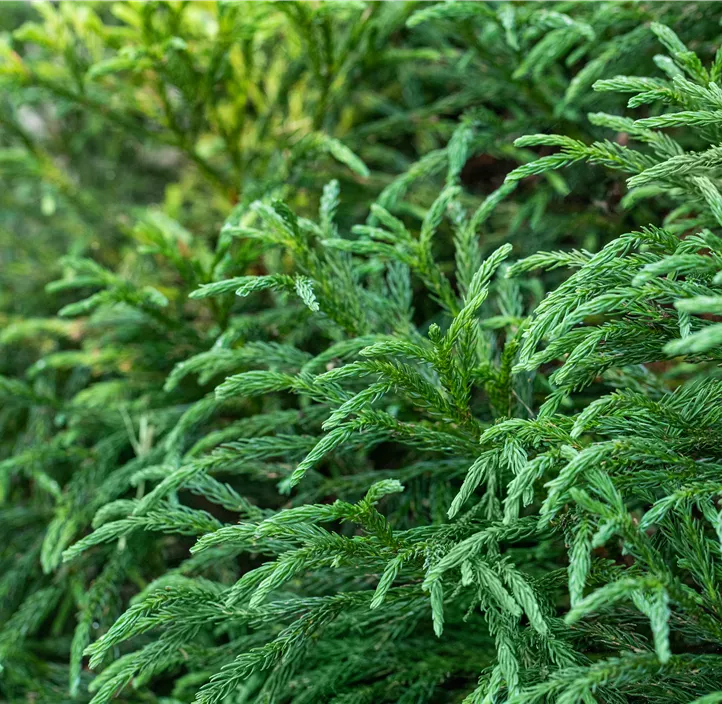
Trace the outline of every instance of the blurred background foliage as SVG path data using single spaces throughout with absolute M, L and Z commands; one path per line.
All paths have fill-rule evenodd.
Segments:
M 49 303 L 41 291 L 60 253 L 92 251 L 115 266 L 125 254 L 123 244 L 141 209 L 154 207 L 206 239 L 214 238 L 230 208 L 269 193 L 291 195 L 298 208 L 314 209 L 321 185 L 337 177 L 357 213 L 379 192 L 395 183 L 392 199 L 406 198 L 408 207 L 429 205 L 444 167 L 441 153 L 460 119 L 474 126 L 475 150 L 462 175 L 471 200 L 488 194 L 514 165 L 532 157 L 510 144 L 517 135 L 554 129 L 578 138 L 590 130 L 584 116 L 620 99 L 587 90 L 600 75 L 614 75 L 633 65 L 642 73 L 654 71 L 654 38 L 644 25 L 653 20 L 671 23 L 702 57 L 715 50 L 704 43 L 716 35 L 719 11 L 714 3 L 578 3 L 502 5 L 458 2 L 456 12 L 435 18 L 435 5 L 349 2 L 307 3 L 156 2 L 136 3 L 72 2 L 7 2 L 2 7 L 0 142 L 2 190 L 2 309 L 28 315 Z M 546 217 L 544 233 L 533 229 L 568 189 L 556 176 L 548 189 L 535 189 L 498 216 L 488 246 L 521 230 L 551 243 L 566 234 Z M 584 222 L 589 239 L 603 238 L 619 192 L 592 177 L 582 190 L 593 194 L 597 211 L 571 214 L 568 200 L 560 216 Z

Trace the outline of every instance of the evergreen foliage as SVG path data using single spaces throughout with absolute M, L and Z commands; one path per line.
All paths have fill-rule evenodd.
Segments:
M 29 274 L 25 262 L 2 273 L 5 290 L 30 292 L 21 300 L 3 294 L 0 371 L 0 695 L 9 702 L 109 702 L 225 704 L 247 702 L 681 703 L 722 701 L 721 383 L 717 368 L 722 334 L 722 197 L 719 188 L 722 49 L 716 53 L 722 9 L 715 3 L 153 3 L 39 5 L 40 17 L 7 34 L 3 50 L 2 177 L 9 203 L 1 244 L 24 223 L 44 244 L 51 222 L 59 229 L 49 252 L 68 247 L 57 278 L 41 293 L 50 263 Z M 156 173 L 146 167 L 164 155 L 170 161 Z M 41 213 L 26 211 L 42 195 Z

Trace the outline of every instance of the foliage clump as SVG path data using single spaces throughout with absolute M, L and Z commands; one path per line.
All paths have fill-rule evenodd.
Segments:
M 8 88 L 0 121 L 9 229 L 23 223 L 46 238 L 49 218 L 69 252 L 44 292 L 48 271 L 10 270 L 4 281 L 26 281 L 27 298 L 3 300 L 0 472 L 0 614 L 0 694 L 10 702 L 130 702 L 218 704 L 241 702 L 685 703 L 722 701 L 720 376 L 722 224 L 719 163 L 722 68 L 717 4 L 671 3 L 153 3 L 39 5 L 42 22 L 27 22 L 4 38 L 2 78 Z M 98 174 L 122 157 L 128 169 L 105 180 Z M 40 214 L 25 207 L 40 193 L 44 199 Z

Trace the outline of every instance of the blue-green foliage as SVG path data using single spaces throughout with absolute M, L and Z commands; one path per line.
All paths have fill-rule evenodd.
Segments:
M 24 25 L 12 41 L 35 41 L 72 75 L 56 75 L 40 62 L 33 77 L 11 62 L 41 61 L 6 54 L 10 86 L 57 96 L 152 140 L 167 141 L 183 161 L 159 208 L 124 213 L 133 244 L 109 257 L 78 245 L 47 292 L 63 302 L 59 317 L 11 317 L 2 331 L 0 498 L 1 694 L 10 702 L 123 701 L 159 704 L 449 702 L 713 703 L 722 697 L 721 437 L 722 383 L 717 369 L 722 332 L 722 198 L 719 189 L 722 52 L 714 56 L 707 39 L 719 36 L 717 5 L 597 3 L 529 4 L 453 2 L 435 4 L 118 4 L 113 23 L 91 4 L 43 6 L 44 25 Z M 284 64 L 272 44 L 288 30 L 304 47 Z M 204 86 L 201 70 L 217 63 L 222 87 Z M 107 41 L 78 52 L 75 31 Z M 108 113 L 99 109 L 116 89 L 125 97 Z M 662 20 L 698 41 L 694 52 L 667 26 Z M 232 87 L 236 62 L 248 82 Z

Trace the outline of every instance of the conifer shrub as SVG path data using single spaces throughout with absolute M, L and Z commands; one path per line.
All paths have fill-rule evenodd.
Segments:
M 18 163 L 37 167 L 8 177 L 13 208 L 41 190 L 53 199 L 72 250 L 60 263 L 61 276 L 26 309 L 8 301 L 0 382 L 2 443 L 0 693 L 10 702 L 151 702 L 155 703 L 316 702 L 722 702 L 720 667 L 720 383 L 718 375 L 722 201 L 718 188 L 722 53 L 715 53 L 720 13 L 716 4 L 453 4 L 168 3 L 42 6 L 43 24 L 25 24 L 11 36 L 2 73 L 11 90 L 2 144 Z M 61 158 L 52 139 L 15 130 L 27 101 L 64 107 L 87 130 L 111 135 L 107 142 L 80 142 L 66 162 L 81 203 L 42 169 Z M 129 149 L 138 158 L 113 186 L 71 167 L 87 145 L 100 162 Z M 173 161 L 140 197 L 144 148 L 159 159 L 158 145 L 170 146 Z M 86 220 L 86 200 L 102 218 Z M 33 272 L 33 290 L 49 276 Z M 52 116 L 54 130 L 74 129 Z

